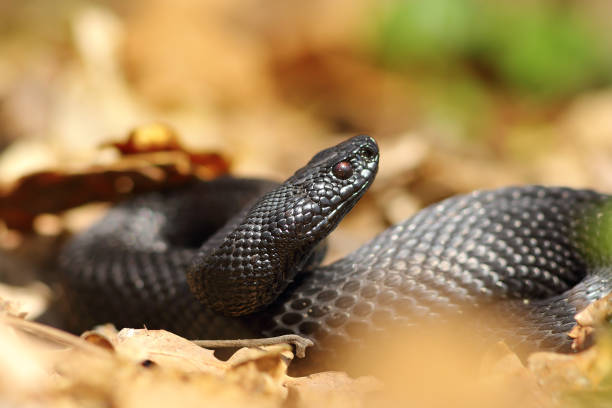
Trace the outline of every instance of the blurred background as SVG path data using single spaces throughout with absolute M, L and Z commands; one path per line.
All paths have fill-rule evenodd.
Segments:
M 612 191 L 612 46 L 611 3 L 604 0 L 520 0 L 490 2 L 485 0 L 368 0 L 300 1 L 258 0 L 92 1 L 86 0 L 18 1 L 2 0 L 0 6 L 0 185 L 8 186 L 22 176 L 41 170 L 72 171 L 105 162 L 104 143 L 124 139 L 131 129 L 155 121 L 172 127 L 188 149 L 221 153 L 230 163 L 232 173 L 283 180 L 317 151 L 359 132 L 375 136 L 381 145 L 380 175 L 371 190 L 334 236 L 331 258 L 340 256 L 395 222 L 403 220 L 427 204 L 469 190 L 524 183 L 560 184 Z M 22 242 L 4 227 L 1 247 L 15 250 Z M 45 222 L 37 232 L 51 236 L 60 232 Z
M 10 219 L 20 208 L 40 202 L 53 209 L 53 201 L 82 193 L 82 187 L 53 192 L 30 185 L 23 196 L 13 194 L 17 179 L 42 170 L 74 175 L 117 165 L 117 152 L 108 150 L 108 142 L 125 140 L 130 130 L 151 123 L 163 123 L 174 130 L 188 151 L 221 153 L 234 174 L 283 180 L 321 149 L 360 132 L 376 137 L 382 150 L 379 176 L 369 192 L 332 236 L 330 259 L 344 255 L 390 225 L 399 222 L 425 206 L 455 194 L 512 184 L 541 183 L 612 190 L 612 2 L 605 0 L 265 0 L 130 0 L 34 0 L 22 1 L 0 0 L 0 208 L 4 216 L 0 231 L 0 299 L 17 299 L 31 318 L 45 312 L 50 301 L 60 297 L 52 264 L 64 239 L 103 214 L 104 205 L 91 205 L 61 214 L 37 214 L 32 230 L 8 228 Z M 422 406 L 448 406 L 463 401 L 470 386 L 464 374 L 475 358 L 456 346 L 456 335 L 424 335 L 424 345 L 406 351 L 404 341 L 387 356 L 403 368 L 401 376 L 391 369 L 398 391 L 405 394 L 408 382 L 412 400 L 423 397 Z M 431 395 L 439 395 L 439 383 L 448 384 L 444 404 L 431 405 Z M 528 393 L 502 382 L 509 402 Z

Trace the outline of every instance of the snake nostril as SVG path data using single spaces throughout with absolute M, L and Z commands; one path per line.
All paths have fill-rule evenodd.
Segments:
M 360 156 L 364 159 L 368 161 L 372 160 L 376 157 L 377 153 L 372 147 L 368 146 L 363 146 L 359 151 Z

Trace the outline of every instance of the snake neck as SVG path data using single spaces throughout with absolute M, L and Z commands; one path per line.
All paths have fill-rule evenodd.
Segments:
M 318 207 L 303 191 L 291 186 L 284 185 L 260 198 L 249 210 L 242 213 L 229 223 L 204 244 L 188 274 L 188 279 L 198 299 L 215 310 L 219 310 L 230 315 L 241 315 L 253 312 L 262 306 L 269 304 L 281 293 L 297 274 L 311 262 L 313 250 L 332 226 L 325 223 L 327 227 L 318 234 L 307 233 L 305 224 L 322 223 L 325 218 Z
M 186 274 L 191 290 L 202 303 L 216 311 L 232 316 L 237 316 L 252 313 L 272 303 L 304 267 L 314 259 L 313 250 L 338 224 L 341 220 L 359 200 L 373 181 L 378 167 L 378 147 L 372 138 L 365 136 L 357 136 L 321 152 L 280 186 L 264 195 L 251 207 L 243 211 L 229 222 L 203 245 Z

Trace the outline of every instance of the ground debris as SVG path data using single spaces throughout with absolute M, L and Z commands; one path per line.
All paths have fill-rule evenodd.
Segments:
M 162 125 L 154 124 L 142 126 L 132 131 L 125 142 L 116 142 L 111 145 L 120 152 L 120 156 L 109 163 L 94 165 L 85 169 L 73 170 L 56 169 L 36 172 L 22 177 L 9 186 L 0 186 L 0 218 L 9 228 L 25 231 L 32 230 L 36 217 L 42 214 L 56 213 L 85 204 L 93 202 L 115 202 L 131 194 L 162 189 L 181 184 L 197 178 L 211 179 L 227 172 L 230 166 L 219 154 L 211 153 L 191 152 L 181 146 L 172 130 Z
M 401 406 L 411 404 L 442 407 L 455 400 L 460 407 L 487 406 L 503 398 L 499 406 L 554 407 L 567 400 L 582 401 L 607 395 L 612 371 L 612 336 L 601 335 L 595 346 L 579 354 L 533 353 L 527 366 L 502 342 L 483 352 L 469 342 L 462 342 L 458 330 L 441 333 L 432 330 L 429 337 L 418 335 L 401 342 L 396 349 L 391 343 L 372 355 L 356 355 L 352 358 L 375 364 L 367 369 L 376 376 L 353 377 L 345 372 L 332 371 L 315 373 L 302 377 L 288 376 L 288 368 L 294 357 L 288 344 L 239 349 L 226 362 L 216 357 L 213 351 L 201 347 L 186 339 L 164 330 L 132 329 L 117 330 L 111 325 L 99 326 L 78 337 L 54 328 L 20 318 L 16 305 L 11 305 L 11 314 L 0 314 L 0 361 L 5 368 L 0 375 L 0 402 L 54 406 L 108 405 L 120 408 L 145 406 L 152 408 L 172 403 L 184 406 L 235 406 L 307 408 L 321 406 L 344 407 Z
M 553 396 L 557 400 L 577 407 L 608 406 L 612 398 L 612 329 L 609 323 L 609 318 L 612 313 L 612 293 L 592 303 L 575 316 L 577 324 L 568 335 L 575 339 L 571 347 L 580 353 L 574 354 L 563 354 L 547 352 L 539 352 L 531 354 L 528 359 L 528 368 L 536 375 L 539 383 L 548 394 Z
M 306 377 L 290 378 L 284 383 L 288 390 L 288 405 L 291 407 L 304 407 L 327 406 L 341 407 L 350 406 L 365 406 L 369 398 L 375 398 L 377 393 L 383 389 L 383 384 L 378 380 L 373 377 L 362 377 L 355 379 L 351 378 L 345 372 L 323 372 L 310 375 Z
M 572 349 L 576 351 L 583 350 L 591 344 L 592 337 L 596 332 L 606 328 L 609 324 L 609 318 L 612 313 L 612 293 L 611 293 L 592 303 L 574 317 L 578 324 L 570 331 L 569 336 L 573 338 Z
M 214 374 L 220 374 L 226 371 L 228 366 L 225 362 L 219 360 L 214 356 L 214 352 L 200 347 L 188 340 L 164 330 L 130 329 L 123 329 L 117 332 L 112 325 L 105 325 L 84 333 L 81 337 L 87 341 L 112 351 L 122 358 L 132 361 L 137 364 L 153 364 L 181 370 L 187 372 L 208 372 Z
M 483 387 L 490 390 L 498 390 L 500 394 L 504 393 L 504 389 L 510 389 L 514 390 L 513 397 L 516 401 L 518 406 L 524 406 L 545 407 L 552 406 L 553 402 L 541 387 L 535 374 L 522 364 L 519 358 L 515 353 L 511 351 L 505 343 L 499 342 L 494 346 L 487 350 L 482 360 L 480 371 L 480 381 Z
M 529 357 L 528 364 L 529 369 L 536 375 L 540 384 L 547 393 L 559 401 L 580 407 L 607 406 L 612 399 L 612 333 L 608 332 L 600 336 L 596 344 L 588 349 L 575 355 L 542 352 L 533 354 Z
M 35 282 L 25 287 L 16 287 L 0 283 L 0 314 L 7 314 L 20 317 L 27 317 L 31 319 L 36 318 L 46 310 L 51 296 L 50 289 L 45 285 L 39 282 Z
M 323 401 L 335 389 L 342 394 L 332 399 L 343 402 L 340 406 L 355 406 L 362 397 L 374 388 L 369 379 L 352 379 L 345 373 L 322 373 L 309 377 L 295 378 L 287 375 L 287 369 L 294 356 L 289 345 L 277 345 L 239 350 L 226 361 L 217 360 L 212 351 L 199 347 L 188 340 L 163 330 L 125 329 L 118 332 L 110 325 L 102 326 L 86 333 L 80 338 L 44 325 L 9 316 L 0 319 L 0 344 L 11 342 L 11 347 L 0 348 L 0 361 L 7 362 L 6 378 L 0 376 L 0 402 L 17 403 L 43 401 L 45 406 L 109 405 L 119 407 L 147 407 L 166 406 L 170 403 L 182 406 L 219 406 L 280 407 L 290 403 L 296 406 L 312 406 L 308 401 Z M 36 383 L 28 384 L 29 378 L 33 378 Z M 24 380 L 17 386 L 11 382 Z M 2 393 L 11 388 L 11 393 Z

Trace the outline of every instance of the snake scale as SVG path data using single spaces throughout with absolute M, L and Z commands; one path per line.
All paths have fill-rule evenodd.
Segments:
M 379 150 L 375 140 L 362 134 L 320 152 L 282 184 L 250 179 L 222 178 L 173 190 L 142 195 L 111 208 L 105 217 L 66 245 L 60 256 L 73 330 L 83 330 L 97 323 L 112 322 L 121 327 L 163 328 L 187 337 L 213 339 L 269 336 L 293 333 L 311 337 L 319 351 L 330 352 L 341 343 L 357 341 L 363 333 L 379 331 L 391 324 L 409 324 L 475 308 L 492 309 L 519 322 L 508 337 L 537 349 L 569 351 L 570 341 L 568 334 L 575 313 L 610 291 L 611 256 L 606 244 L 606 210 L 609 196 L 592 191 L 540 186 L 509 187 L 454 197 L 426 208 L 404 222 L 394 225 L 349 255 L 329 265 L 320 266 L 325 250 L 324 240 L 372 184 L 378 170 Z

